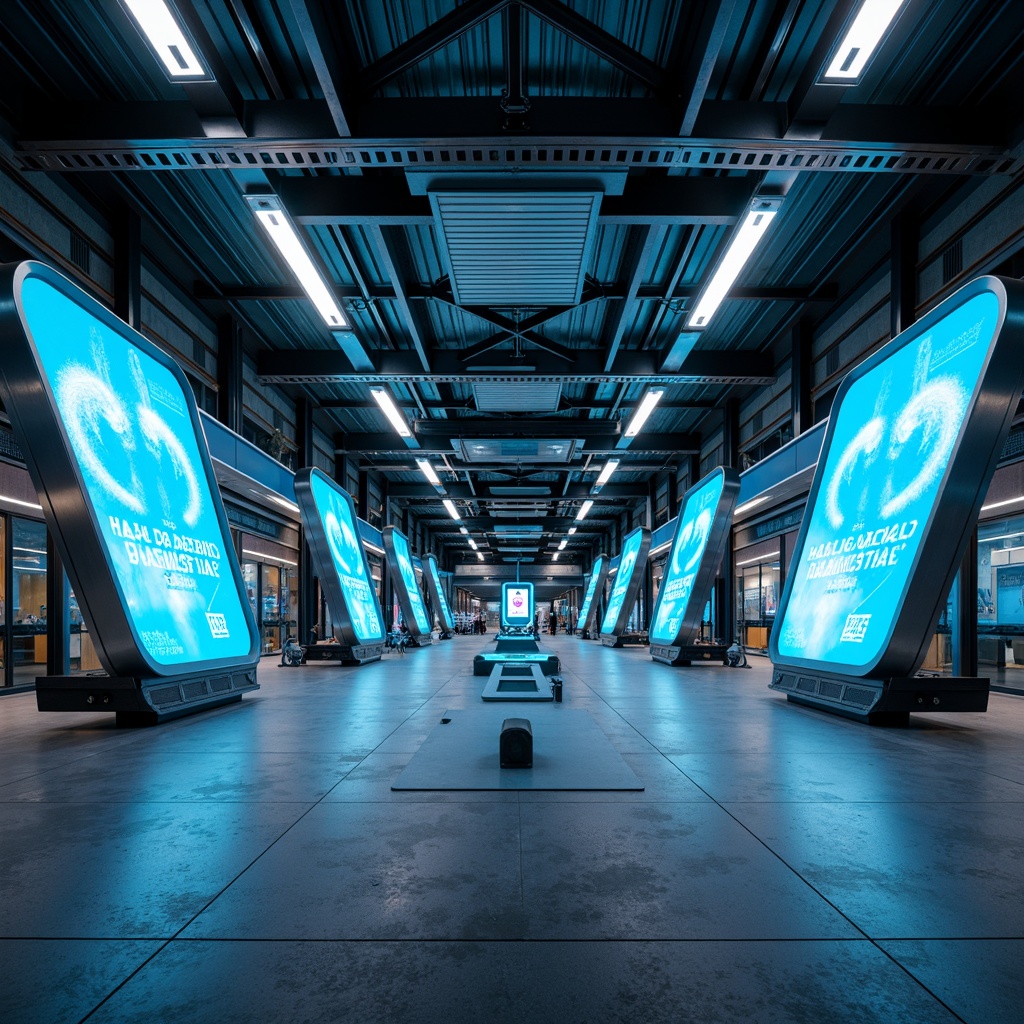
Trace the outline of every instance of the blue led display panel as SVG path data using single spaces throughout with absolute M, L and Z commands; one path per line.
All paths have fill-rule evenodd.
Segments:
M 406 625 L 411 633 L 417 637 L 430 637 L 431 630 L 421 592 L 417 583 L 408 540 L 402 532 L 391 526 L 385 528 L 382 534 L 389 569 Z
M 1021 391 L 1022 291 L 1019 283 L 984 277 L 967 285 L 849 374 L 837 395 L 770 644 L 773 662 L 867 677 L 909 676 L 917 669 L 971 532 Z
M 241 576 L 190 386 L 175 362 L 60 275 L 41 264 L 28 262 L 3 269 L 3 291 L 15 301 L 2 312 L 4 398 L 51 530 L 106 669 L 113 675 L 154 677 L 257 662 L 260 642 Z
M 303 469 L 296 474 L 294 487 L 316 574 L 320 579 L 330 612 L 334 634 L 338 642 L 350 646 L 360 646 L 382 641 L 385 633 L 383 618 L 364 549 L 358 534 L 354 504 L 349 494 L 318 469 Z
M 450 632 L 454 630 L 454 618 L 450 609 L 441 581 L 436 557 L 432 554 L 427 554 L 421 560 L 425 570 L 429 593 L 434 607 L 437 611 L 441 626 L 444 631 Z
M 739 490 L 739 477 L 734 469 L 719 468 L 699 482 L 684 495 L 671 551 L 655 604 L 649 636 L 652 643 L 671 645 L 690 642 L 699 630 L 704 608 L 727 542 L 735 500 Z
M 601 629 L 601 636 L 618 636 L 623 632 L 636 601 L 651 542 L 651 532 L 645 528 L 638 528 L 625 537 L 616 576 Z
M 501 611 L 501 622 L 503 626 L 524 627 L 532 625 L 534 620 L 534 588 L 532 583 L 504 582 L 502 586 Z
M 591 629 L 596 619 L 597 606 L 595 598 L 598 593 L 603 593 L 604 584 L 607 577 L 610 561 L 607 555 L 602 554 L 595 560 L 582 606 L 579 612 L 577 625 L 579 634 L 582 635 L 583 631 Z

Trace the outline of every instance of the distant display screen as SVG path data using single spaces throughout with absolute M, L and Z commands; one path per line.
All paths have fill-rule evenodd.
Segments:
M 996 621 L 1002 625 L 1024 625 L 1024 565 L 995 566 L 996 590 Z
M 591 613 L 591 609 L 597 590 L 599 582 L 603 584 L 607 571 L 607 558 L 603 554 L 595 561 L 584 599 L 578 618 L 578 625 L 581 630 L 587 628 L 587 623 Z
M 427 555 L 421 560 L 427 572 L 431 596 L 437 606 L 438 612 L 443 628 L 450 631 L 454 628 L 454 620 L 441 581 L 436 558 L 432 555 Z
M 322 473 L 314 472 L 309 475 L 310 490 L 331 562 L 331 568 L 337 577 L 349 624 L 358 643 L 365 644 L 383 639 L 384 631 L 376 593 L 373 589 L 363 546 L 358 534 L 351 498 Z M 331 609 L 336 618 L 341 609 Z
M 632 580 L 644 538 L 643 531 L 637 530 L 627 537 L 620 558 L 614 585 L 610 596 L 607 610 L 602 624 L 601 633 L 614 632 L 628 590 Z
M 83 490 L 108 561 L 121 592 L 124 613 L 152 667 L 174 669 L 189 663 L 250 659 L 254 641 L 251 615 L 240 582 L 231 539 L 205 468 L 191 408 L 179 379 L 167 366 L 130 339 L 129 327 L 122 333 L 87 310 L 45 279 L 29 276 L 21 289 L 22 311 L 40 366 L 52 390 L 54 409 L 77 464 Z M 79 586 L 87 592 L 90 580 L 80 577 Z
M 391 535 L 395 553 L 398 571 L 419 633 L 425 635 L 430 633 L 430 627 L 421 593 L 416 578 L 410 550 L 407 538 L 396 529 Z
M 502 615 L 504 624 L 511 626 L 527 626 L 533 623 L 534 613 L 533 585 L 529 583 L 516 584 L 507 582 L 502 585 L 503 594 Z
M 666 566 L 658 596 L 650 634 L 652 642 L 671 644 L 676 642 L 685 621 L 690 600 L 712 530 L 726 478 L 722 472 L 714 473 L 688 497 L 680 514 L 670 558 Z M 701 595 L 700 599 L 703 604 L 705 597 Z
M 998 327 L 1000 304 L 996 295 L 987 291 L 974 295 L 903 345 L 893 342 L 894 351 L 853 380 L 832 415 L 826 451 L 818 469 L 800 545 L 790 569 L 790 581 L 773 638 L 780 660 L 818 661 L 856 673 L 873 667 L 885 650 L 928 531 L 946 473 L 976 394 Z M 935 571 L 924 563 L 921 571 Z

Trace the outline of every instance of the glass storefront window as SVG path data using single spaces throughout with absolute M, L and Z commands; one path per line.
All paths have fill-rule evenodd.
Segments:
M 11 641 L 12 681 L 15 686 L 34 683 L 36 677 L 46 672 L 47 654 L 46 624 L 47 620 L 46 597 L 47 565 L 45 524 L 11 516 L 11 574 L 12 586 L 10 598 L 11 614 Z
M 984 522 L 978 529 L 977 610 L 979 675 L 989 677 L 992 685 L 1014 690 L 1024 689 L 1024 515 Z
M 774 621 L 781 588 L 781 579 L 779 549 L 776 545 L 775 550 L 759 555 L 746 555 L 742 552 L 737 552 L 736 571 L 736 622 L 739 642 L 750 649 L 757 651 L 766 651 Z

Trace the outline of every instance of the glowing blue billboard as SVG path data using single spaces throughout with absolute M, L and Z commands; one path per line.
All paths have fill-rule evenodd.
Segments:
M 431 630 L 421 592 L 417 582 L 408 540 L 402 532 L 391 526 L 385 528 L 382 534 L 389 570 L 402 612 L 405 624 L 416 639 L 430 639 Z
M 60 275 L 41 264 L 28 262 L 3 269 L 3 291 L 15 301 L 2 312 L 4 399 L 50 527 L 103 664 L 111 675 L 156 677 L 255 664 L 259 655 L 259 635 L 245 591 L 191 389 L 175 362 Z
M 971 533 L 1021 390 L 1021 285 L 983 277 L 967 285 L 849 374 L 836 398 L 770 644 L 773 662 L 864 677 L 910 676 L 917 670 Z
M 450 633 L 454 630 L 454 618 L 450 609 L 441 581 L 436 557 L 432 554 L 427 554 L 421 560 L 424 567 L 430 597 L 437 614 L 442 631 Z
M 734 469 L 719 468 L 699 482 L 684 495 L 670 555 L 655 604 L 649 633 L 652 644 L 674 645 L 691 643 L 699 630 L 704 608 L 727 542 L 735 500 L 739 490 L 739 477 Z
M 502 586 L 501 609 L 501 625 L 511 627 L 528 627 L 533 625 L 534 619 L 534 585 L 530 582 L 504 582 Z
M 578 617 L 577 626 L 579 635 L 582 636 L 584 631 L 591 630 L 595 623 L 597 608 L 596 596 L 603 593 L 604 585 L 607 577 L 610 561 L 606 554 L 600 554 L 594 563 L 590 579 Z
M 651 531 L 645 528 L 638 528 L 625 537 L 616 576 L 601 629 L 602 640 L 606 637 L 618 638 L 625 628 L 636 602 L 651 543 Z
M 294 486 L 315 571 L 325 595 L 335 637 L 340 644 L 357 647 L 382 643 L 385 634 L 383 618 L 364 549 L 358 534 L 354 504 L 349 494 L 318 469 L 303 469 L 296 474 Z

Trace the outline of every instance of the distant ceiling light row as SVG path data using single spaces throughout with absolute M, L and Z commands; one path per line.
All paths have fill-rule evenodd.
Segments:
M 577 522 L 582 521 L 586 516 L 594 505 L 594 501 L 591 499 L 587 499 L 583 503 L 575 518 Z
M 335 301 L 334 295 L 307 251 L 278 198 L 272 195 L 252 195 L 245 198 L 256 217 L 329 328 L 336 330 L 350 329 L 350 324 Z
M 620 460 L 610 459 L 605 465 L 601 471 L 595 483 L 594 487 L 602 487 L 610 478 L 617 468 Z
M 558 546 L 558 551 L 560 552 L 566 548 L 568 541 L 567 539 L 563 539 Z
M 174 81 L 211 81 L 212 76 L 197 54 L 170 5 L 164 0 L 121 0 L 122 4 L 144 37 L 170 79 Z
M 413 436 L 402 414 L 395 404 L 389 392 L 382 387 L 370 388 L 370 393 L 400 437 L 407 438 Z

